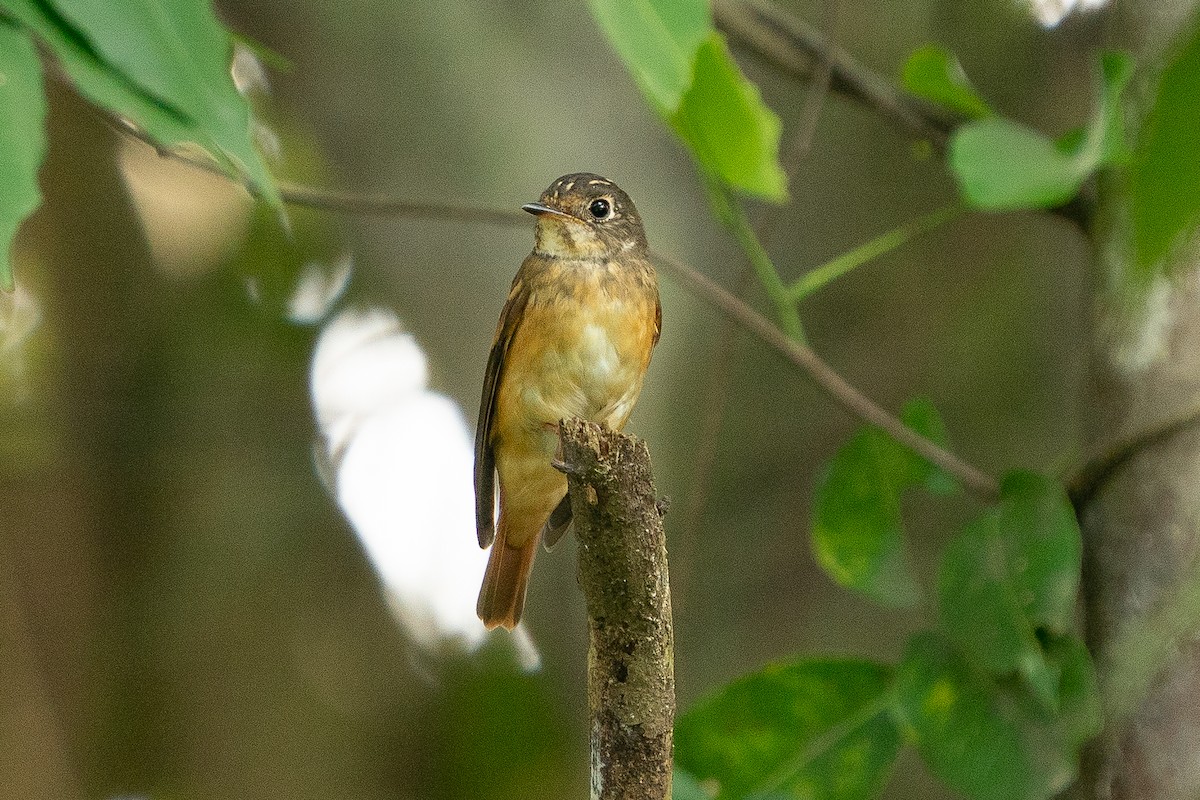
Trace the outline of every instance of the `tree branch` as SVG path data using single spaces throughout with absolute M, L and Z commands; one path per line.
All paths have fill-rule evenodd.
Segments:
M 904 425 L 901 421 L 868 398 L 848 383 L 810 348 L 790 339 L 758 312 L 702 274 L 669 256 L 657 252 L 654 256 L 656 262 L 680 280 L 696 295 L 702 297 L 747 330 L 778 351 L 788 360 L 802 369 L 841 406 L 863 420 L 883 429 L 896 440 L 956 478 L 970 491 L 986 501 L 991 501 L 999 497 L 999 487 L 996 480 Z
M 897 440 L 955 477 L 969 490 L 987 501 L 998 496 L 998 485 L 995 480 L 907 427 L 898 419 L 853 388 L 810 348 L 792 341 L 774 325 L 748 305 L 684 262 L 661 253 L 652 255 L 662 269 L 679 280 L 686 290 L 713 306 L 804 370 L 843 407 L 864 420 L 884 429 Z M 448 219 L 498 225 L 526 225 L 529 218 L 521 212 L 453 203 L 427 203 L 411 202 L 384 195 L 359 195 L 280 183 L 280 193 L 286 203 L 322 210 L 411 218 Z M 153 147 L 161 154 L 233 180 L 216 164 L 190 154 L 160 148 L 138 131 L 115 120 L 118 127 Z M 255 188 L 242 182 L 242 187 L 256 197 L 261 197 Z
M 668 800 L 671 794 L 675 700 L 673 666 L 673 636 L 666 545 L 647 447 L 643 441 L 574 418 L 559 422 L 563 470 L 567 474 L 575 534 L 579 544 L 578 580 L 586 600 L 589 622 L 588 691 L 590 722 L 592 800 Z
M 955 122 L 928 105 L 897 90 L 891 81 L 866 67 L 843 50 L 830 44 L 826 36 L 802 18 L 789 14 L 762 0 L 743 2 L 736 0 L 715 0 L 713 10 L 717 25 L 736 41 L 752 50 L 785 73 L 806 80 L 812 77 L 816 66 L 828 58 L 831 90 L 848 96 L 875 110 L 898 127 L 920 138 L 928 139 L 937 149 L 943 149 Z
M 1200 424 L 1200 406 L 1196 406 L 1130 437 L 1113 444 L 1086 462 L 1066 483 L 1068 495 L 1077 511 L 1082 510 L 1110 478 L 1136 455 L 1170 439 L 1180 433 Z

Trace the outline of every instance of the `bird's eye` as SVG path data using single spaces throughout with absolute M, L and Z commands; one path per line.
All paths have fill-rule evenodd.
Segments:
M 592 201 L 589 205 L 588 209 L 590 214 L 596 219 L 601 220 L 608 218 L 611 212 L 611 205 L 609 201 L 601 198 Z

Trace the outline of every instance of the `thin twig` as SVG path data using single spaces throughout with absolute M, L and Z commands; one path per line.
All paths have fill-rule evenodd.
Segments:
M 367 194 L 324 189 L 277 180 L 279 194 L 285 204 L 331 212 L 373 216 L 384 216 L 469 222 L 502 226 L 522 225 L 529 221 L 528 215 L 518 210 L 509 210 L 457 202 L 415 202 L 384 194 Z M 263 199 L 263 193 L 257 188 L 243 181 L 232 178 L 222 166 L 206 155 L 175 148 L 165 148 L 154 141 L 143 131 L 120 117 L 105 115 L 115 128 L 152 148 L 162 157 L 181 162 L 208 173 L 232 180 L 257 199 Z
M 668 255 L 656 253 L 654 259 L 668 273 L 677 278 L 686 289 L 715 307 L 806 371 L 839 404 L 864 420 L 884 429 L 897 440 L 958 479 L 969 489 L 985 499 L 998 497 L 998 485 L 995 480 L 908 428 L 898 419 L 853 388 L 808 347 L 790 339 L 778 328 L 748 305 L 690 266 Z M 526 214 L 499 209 L 455 204 L 416 203 L 384 196 L 357 195 L 308 187 L 287 186 L 287 192 L 280 192 L 284 202 L 315 209 L 410 218 L 454 219 L 501 225 L 526 225 Z M 156 147 L 143 135 L 119 124 L 121 129 L 148 143 L 164 155 L 234 180 L 214 164 L 208 164 L 189 155 Z M 241 180 L 240 185 L 254 196 L 260 196 L 256 189 Z
M 654 256 L 657 263 L 683 283 L 691 291 L 711 304 L 809 374 L 812 379 L 841 406 L 856 416 L 883 429 L 896 440 L 956 478 L 969 490 L 984 500 L 990 501 L 998 498 L 999 486 L 994 479 L 906 426 L 898 419 L 853 387 L 809 347 L 790 339 L 762 315 L 707 277 L 671 256 L 659 253 Z
M 814 72 L 813 65 L 827 57 L 831 65 L 831 86 L 837 91 L 850 95 L 913 135 L 926 139 L 940 149 L 945 146 L 952 124 L 914 98 L 909 98 L 897 90 L 890 81 L 866 67 L 840 48 L 831 45 L 829 39 L 809 23 L 762 0 L 743 2 L 736 0 L 716 0 L 713 9 L 716 23 L 734 39 L 749 47 L 786 73 L 807 80 Z
M 1178 434 L 1200 424 L 1200 406 L 1195 406 L 1179 415 L 1113 444 L 1097 455 L 1088 460 L 1066 483 L 1068 495 L 1074 507 L 1081 511 L 1113 475 L 1139 453 L 1168 440 Z

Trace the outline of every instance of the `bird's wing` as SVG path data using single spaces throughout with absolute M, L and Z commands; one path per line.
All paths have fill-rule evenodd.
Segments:
M 486 367 L 476 435 L 474 467 L 477 533 L 480 547 L 485 548 L 491 545 L 495 534 L 494 512 L 495 508 L 495 462 L 491 436 L 497 398 L 506 355 L 522 318 L 528 298 L 527 287 L 518 272 L 501 315 Z

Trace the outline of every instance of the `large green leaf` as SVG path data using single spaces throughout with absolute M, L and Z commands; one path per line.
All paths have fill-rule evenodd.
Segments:
M 1047 710 L 1023 685 L 1000 682 L 975 670 L 951 642 L 936 633 L 914 636 L 898 669 L 895 688 L 897 717 L 907 727 L 924 760 L 938 777 L 973 800 L 1043 800 L 1057 795 L 1075 779 L 1080 744 L 1099 730 L 1098 704 L 1090 661 L 1078 640 L 1053 641 L 1051 659 L 1064 678 L 1057 699 L 1058 713 Z
M 0 21 L 0 288 L 10 290 L 14 287 L 9 253 L 13 239 L 20 224 L 39 205 L 41 198 L 37 175 L 45 152 L 46 143 L 43 123 L 46 109 L 39 58 L 35 46 L 26 33 Z
M 718 798 L 767 797 L 841 800 L 874 797 L 882 787 L 899 748 L 900 737 L 888 711 L 890 668 L 857 660 L 803 660 L 773 665 L 738 680 L 684 714 L 676 724 L 676 762 L 693 777 L 719 786 Z
M 836 453 L 817 488 L 814 502 L 813 547 L 818 563 L 839 584 L 858 591 L 887 606 L 904 607 L 913 605 L 920 600 L 920 591 L 911 573 L 905 544 L 901 507 L 902 492 L 923 484 L 939 492 L 952 488 L 946 476 L 879 428 L 864 427 Z M 945 444 L 945 429 L 932 405 L 919 399 L 908 404 L 901 416 L 910 428 L 939 443 Z
M 977 119 L 989 116 L 993 113 L 988 105 L 971 84 L 956 57 L 945 48 L 935 45 L 929 45 L 917 49 L 908 58 L 902 70 L 901 80 L 904 87 L 911 94 L 936 103 L 971 119 Z
M 692 82 L 693 66 L 698 48 L 709 35 L 712 27 L 708 3 L 703 0 L 589 0 L 590 9 L 645 95 L 665 117 L 677 109 L 684 93 Z
M 1037 696 L 1052 709 L 1057 702 L 1060 675 L 1044 655 L 1038 633 L 1065 634 L 1070 629 L 1081 567 L 1081 536 L 1072 508 L 1060 486 L 1032 473 L 1014 472 L 1004 478 L 1000 502 L 969 524 L 944 553 L 939 576 L 940 616 L 944 628 L 970 656 L 999 676 L 1017 672 L 1026 677 Z
M 1144 281 L 1177 243 L 1191 235 L 1200 223 L 1200 118 L 1196 111 L 1200 106 L 1200 24 L 1194 21 L 1188 34 L 1163 71 L 1150 111 L 1142 123 L 1130 162 L 1129 179 L 1129 198 L 1135 254 L 1136 275 Z
M 1101 63 L 1101 90 L 1097 110 L 1081 136 L 1067 138 L 1057 143 L 1038 131 L 1009 120 L 991 117 L 960 126 L 950 140 L 948 159 L 964 199 L 973 207 L 984 210 L 1004 210 L 1050 208 L 1064 204 L 1078 192 L 1083 183 L 1097 168 L 1119 162 L 1123 156 L 1123 128 L 1119 98 L 1131 74 L 1131 61 L 1122 54 L 1109 53 L 1103 56 Z
M 778 160 L 781 125 L 776 115 L 764 104 L 758 89 L 740 72 L 720 34 L 713 27 L 707 3 L 700 0 L 631 0 L 627 2 L 589 0 L 590 9 L 650 103 L 690 149 L 704 172 L 737 189 L 768 200 L 786 200 L 786 177 Z
M 787 199 L 787 178 L 777 158 L 782 127 L 777 116 L 764 104 L 757 88 L 739 70 L 721 36 L 714 31 L 699 48 L 695 62 L 694 79 L 671 120 L 679 135 L 690 148 L 703 167 L 717 175 L 726 183 L 751 194 L 767 199 L 781 201 Z
M 229 34 L 216 20 L 206 0 L 0 0 L 0 7 L 34 33 L 49 47 L 81 92 L 98 105 L 133 121 L 157 142 L 169 146 L 192 141 L 209 151 L 218 161 L 256 186 L 272 204 L 279 204 L 277 189 L 253 143 L 249 107 L 234 87 L 229 70 L 231 47 Z

